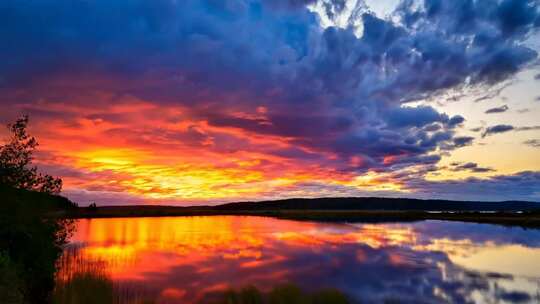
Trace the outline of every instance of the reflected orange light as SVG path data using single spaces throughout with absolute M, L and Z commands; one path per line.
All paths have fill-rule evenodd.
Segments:
M 280 257 L 265 257 L 262 248 L 276 242 L 293 246 L 304 246 L 315 247 L 331 244 L 360 243 L 375 248 L 415 243 L 416 235 L 410 228 L 388 227 L 373 225 L 365 225 L 358 229 L 351 227 L 335 231 L 318 231 L 315 224 L 290 221 L 280 221 L 277 228 L 274 223 L 274 219 L 254 217 L 245 217 L 239 224 L 234 221 L 235 217 L 225 216 L 208 217 L 151 218 L 123 219 L 105 219 L 81 220 L 72 242 L 84 242 L 85 246 L 80 252 L 85 259 L 104 261 L 112 277 L 116 279 L 141 279 L 145 272 L 154 272 L 165 271 L 174 265 L 193 265 L 198 262 L 217 256 L 223 259 L 242 260 L 242 267 L 256 267 L 278 261 Z M 159 256 L 152 252 L 159 251 Z M 260 233 L 261 229 L 267 233 Z
M 164 271 L 173 265 L 188 265 L 205 259 L 211 256 L 219 256 L 225 259 L 252 259 L 256 260 L 262 257 L 261 248 L 269 235 L 250 234 L 250 230 L 243 227 L 254 224 L 259 227 L 266 225 L 265 221 L 259 222 L 258 218 L 249 218 L 240 225 L 235 224 L 232 217 L 185 217 L 181 218 L 144 218 L 128 221 L 124 219 L 86 220 L 81 221 L 78 229 L 72 240 L 74 242 L 85 242 L 86 246 L 81 251 L 82 256 L 87 259 L 103 261 L 109 265 L 107 268 L 113 278 L 141 278 L 146 271 Z M 162 255 L 154 255 L 149 251 L 159 251 Z M 297 225 L 293 222 L 285 222 L 286 225 Z M 169 254 L 173 254 L 174 258 L 165 255 Z M 139 266 L 133 268 L 133 262 Z

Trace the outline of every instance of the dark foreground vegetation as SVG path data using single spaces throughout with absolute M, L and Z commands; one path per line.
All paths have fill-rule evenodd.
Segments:
M 74 204 L 63 197 L 42 193 L 12 188 L 5 185 L 0 185 L 0 195 L 2 202 L 0 206 L 0 298 L 2 303 L 43 303 L 49 296 L 54 286 L 54 278 L 57 260 L 62 252 L 62 245 L 65 244 L 73 226 L 70 219 L 47 218 L 43 216 L 48 213 L 75 208 Z
M 65 212 L 73 209 L 77 206 L 67 199 L 56 195 L 61 191 L 62 180 L 38 172 L 36 167 L 32 165 L 32 154 L 37 145 L 37 141 L 26 133 L 27 117 L 23 117 L 14 124 L 8 126 L 11 136 L 7 142 L 0 147 L 0 297 L 0 303 L 44 303 L 48 302 L 55 280 L 56 263 L 72 230 L 72 220 L 63 218 L 53 218 L 46 216 L 52 213 Z

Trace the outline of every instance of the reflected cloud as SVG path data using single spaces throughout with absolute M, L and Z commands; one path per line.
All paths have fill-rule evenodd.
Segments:
M 381 303 L 395 299 L 408 303 L 435 303 L 449 301 L 453 303 L 490 303 L 496 300 L 531 302 L 538 300 L 540 269 L 533 265 L 540 257 L 540 245 L 522 241 L 533 238 L 539 232 L 490 225 L 455 223 L 436 221 L 401 224 L 347 224 L 300 222 L 260 217 L 232 216 L 105 219 L 79 220 L 70 246 L 75 252 L 70 259 L 79 259 L 73 263 L 66 263 L 62 272 L 76 271 L 77 265 L 98 262 L 114 282 L 158 299 L 158 303 L 195 303 L 214 293 L 245 286 L 254 286 L 266 293 L 277 284 L 292 282 L 305 289 L 336 288 L 356 301 L 374 303 Z

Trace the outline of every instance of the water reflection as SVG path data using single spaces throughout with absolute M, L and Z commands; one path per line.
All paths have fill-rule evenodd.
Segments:
M 337 224 L 289 221 L 262 217 L 215 216 L 205 217 L 102 219 L 81 220 L 77 222 L 77 230 L 65 254 L 58 280 L 63 280 L 90 265 L 103 271 L 118 286 L 161 303 L 202 303 L 210 294 L 251 285 L 266 293 L 277 285 L 291 282 L 308 291 L 335 287 L 355 301 L 371 303 L 382 303 L 396 300 L 400 303 L 436 303 L 441 302 L 464 303 L 538 303 L 540 297 L 540 231 L 489 225 L 432 221 L 402 224 Z

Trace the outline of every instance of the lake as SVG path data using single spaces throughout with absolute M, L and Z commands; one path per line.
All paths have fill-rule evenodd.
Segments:
M 122 299 L 151 299 L 158 303 L 207 303 L 227 290 L 253 286 L 262 292 L 267 292 L 278 285 L 291 284 L 307 292 L 331 288 L 338 290 L 354 303 L 540 303 L 540 230 L 530 230 L 485 224 L 437 221 L 425 221 L 410 223 L 369 224 L 304 222 L 252 216 L 197 216 L 184 217 L 81 219 L 76 221 L 76 230 L 59 264 L 58 285 L 81 272 L 98 273 L 112 284 Z

